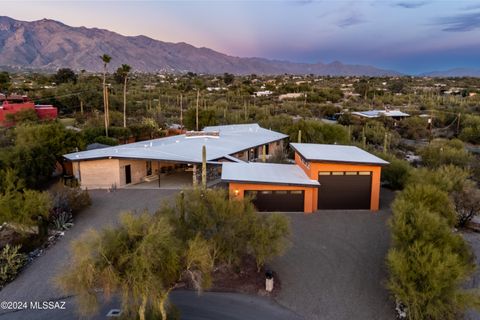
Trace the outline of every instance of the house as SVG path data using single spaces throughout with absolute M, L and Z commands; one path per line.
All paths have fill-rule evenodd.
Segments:
M 57 109 L 51 105 L 36 105 L 29 98 L 25 96 L 14 95 L 6 96 L 0 93 L 0 126 L 10 126 L 14 124 L 7 120 L 9 114 L 14 114 L 18 112 L 30 109 L 35 111 L 37 115 L 40 120 L 49 120 L 57 118 Z
M 239 163 L 223 163 L 222 180 L 228 183 L 231 196 L 235 198 L 251 197 L 254 204 L 259 211 L 301 211 L 308 213 L 324 209 L 365 209 L 375 211 L 379 210 L 381 168 L 389 163 L 355 146 L 293 143 L 289 144 L 295 152 L 295 164 Z
M 364 118 L 377 118 L 382 116 L 389 117 L 395 119 L 402 119 L 406 117 L 409 117 L 410 115 L 399 110 L 392 110 L 387 109 L 383 110 L 375 110 L 363 111 L 353 112 L 350 114 Z
M 75 176 L 83 188 L 94 189 L 108 189 L 114 187 L 123 187 L 156 180 L 159 187 L 169 185 L 174 179 L 190 184 L 197 181 L 200 175 L 200 166 L 202 162 L 202 147 L 206 146 L 208 181 L 219 180 L 222 162 L 239 162 L 252 161 L 261 157 L 264 151 L 267 158 L 278 149 L 283 149 L 283 140 L 289 136 L 262 128 L 257 124 L 242 124 L 240 125 L 231 125 L 206 127 L 203 131 L 193 132 L 173 136 L 99 149 L 77 152 L 64 155 L 65 159 L 73 164 L 71 175 Z

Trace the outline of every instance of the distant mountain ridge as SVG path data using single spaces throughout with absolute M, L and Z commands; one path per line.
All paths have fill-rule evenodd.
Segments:
M 470 68 L 452 68 L 454 69 L 450 69 L 442 71 L 436 71 L 424 73 L 421 74 L 421 76 L 434 77 L 480 77 L 480 69 Z
M 226 72 L 236 74 L 307 74 L 341 76 L 393 76 L 402 74 L 394 71 L 380 69 L 372 66 L 344 64 L 340 62 L 310 64 L 306 63 L 297 63 L 259 58 L 243 58 L 226 55 L 204 47 L 198 48 L 186 43 L 172 43 L 155 40 L 145 36 L 124 36 L 104 29 L 80 27 L 72 27 L 57 21 L 46 19 L 29 22 L 16 20 L 5 16 L 0 16 L 0 65 L 12 69 L 26 68 L 40 70 L 55 70 L 59 68 L 66 67 L 77 70 L 100 71 L 103 67 L 99 57 L 105 53 L 112 56 L 110 70 L 114 69 L 124 63 L 131 65 L 135 71 L 146 72 L 190 72 L 213 74 L 221 74 Z

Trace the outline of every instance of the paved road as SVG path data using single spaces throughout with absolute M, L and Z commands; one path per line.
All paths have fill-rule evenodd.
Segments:
M 206 292 L 199 296 L 195 292 L 178 290 L 171 293 L 170 299 L 180 311 L 182 320 L 293 320 L 301 320 L 301 317 L 286 309 L 281 307 L 270 299 L 261 297 L 257 297 L 233 293 L 220 293 Z M 66 310 L 28 310 L 20 311 L 8 314 L 0 315 L 0 320 L 8 319 L 23 320 L 69 320 L 79 318 L 75 311 L 74 300 L 71 298 L 61 300 L 66 302 Z M 111 301 L 103 304 L 101 309 L 96 316 L 89 318 L 91 320 L 97 320 L 116 319 L 105 316 L 112 309 L 120 308 L 118 301 Z
M 321 211 L 312 215 L 290 214 L 293 231 L 292 247 L 285 256 L 277 259 L 272 263 L 272 268 L 281 275 L 282 289 L 277 298 L 277 302 L 309 319 L 333 320 L 362 319 L 374 320 L 395 319 L 387 290 L 384 288 L 383 281 L 386 277 L 385 258 L 389 245 L 389 233 L 386 223 L 390 214 L 388 208 L 394 194 L 382 189 L 382 210 L 374 214 L 368 211 Z

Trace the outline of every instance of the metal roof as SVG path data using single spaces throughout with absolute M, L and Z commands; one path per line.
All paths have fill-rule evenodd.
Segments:
M 409 117 L 410 115 L 399 110 L 368 110 L 370 111 L 366 111 L 352 112 L 352 114 L 368 118 L 376 118 L 381 116 L 392 117 Z
M 340 145 L 322 144 L 296 143 L 292 143 L 289 145 L 300 154 L 304 158 L 311 161 L 345 163 L 354 163 L 367 164 L 386 165 L 390 163 L 383 160 L 370 153 L 367 152 L 355 146 Z
M 222 172 L 221 179 L 224 181 L 233 182 L 256 183 L 293 185 L 308 186 L 320 186 L 319 182 L 315 180 L 311 180 L 299 166 L 287 164 L 261 163 L 230 163 L 224 162 L 222 165 Z
M 208 132 L 215 131 L 220 131 L 220 136 L 200 136 L 188 137 L 185 135 L 179 135 L 127 144 L 100 149 L 77 152 L 64 155 L 68 160 L 77 161 L 107 158 L 114 158 L 143 159 L 164 161 L 202 163 L 202 146 L 205 145 L 207 153 L 207 161 L 210 161 L 234 154 L 241 151 L 285 138 L 289 136 L 280 133 L 262 128 L 257 124 L 244 124 L 240 125 L 205 127 L 204 131 Z

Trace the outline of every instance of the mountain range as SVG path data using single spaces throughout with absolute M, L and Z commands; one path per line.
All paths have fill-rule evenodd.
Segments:
M 69 26 L 55 20 L 45 19 L 30 22 L 17 20 L 4 16 L 0 16 L 0 66 L 9 69 L 28 69 L 52 71 L 62 68 L 70 68 L 76 70 L 101 71 L 103 67 L 100 56 L 106 53 L 113 58 L 109 68 L 114 69 L 123 64 L 129 64 L 136 72 L 191 72 L 209 74 L 222 74 L 226 72 L 236 74 L 307 74 L 341 76 L 393 76 L 402 74 L 396 71 L 380 69 L 372 66 L 343 64 L 337 61 L 330 63 L 298 63 L 260 58 L 246 58 L 230 56 L 204 47 L 198 48 L 186 43 L 173 43 L 160 41 L 144 36 L 125 36 L 104 29 Z M 464 69 L 461 74 L 469 74 Z

